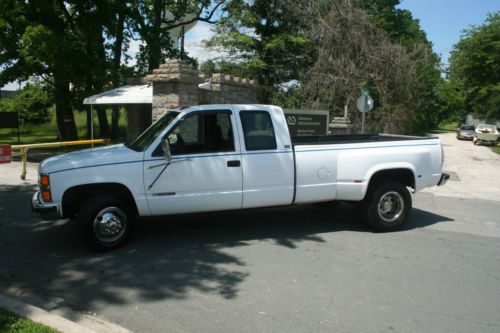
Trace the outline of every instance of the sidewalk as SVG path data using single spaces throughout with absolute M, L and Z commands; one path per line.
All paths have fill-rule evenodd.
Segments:
M 0 186 L 5 185 L 27 185 L 25 186 L 34 185 L 37 183 L 38 173 L 38 163 L 27 163 L 27 173 L 25 181 L 21 180 L 20 177 L 22 170 L 22 162 L 12 162 L 10 163 L 0 164 Z

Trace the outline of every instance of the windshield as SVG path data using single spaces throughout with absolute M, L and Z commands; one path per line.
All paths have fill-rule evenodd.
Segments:
M 136 151 L 144 151 L 158 136 L 174 119 L 178 116 L 180 112 L 174 111 L 168 111 L 158 120 L 142 133 L 135 141 L 130 144 L 126 145 L 127 147 Z
M 461 127 L 461 130 L 474 130 L 474 126 L 470 125 L 465 125 Z

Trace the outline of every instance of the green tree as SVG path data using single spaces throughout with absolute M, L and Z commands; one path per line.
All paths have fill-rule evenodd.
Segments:
M 500 118 L 500 11 L 489 15 L 484 25 L 474 26 L 464 31 L 460 41 L 454 46 L 451 53 L 448 77 L 451 86 L 459 89 L 460 93 L 463 97 L 463 112 L 470 111 L 487 118 Z M 450 99 L 450 103 L 458 101 L 455 99 Z
M 60 134 L 63 139 L 76 139 L 76 128 L 72 111 L 70 86 L 71 78 L 75 73 L 74 68 L 78 66 L 76 54 L 80 54 L 83 49 L 78 45 L 75 35 L 71 32 L 73 28 L 65 16 L 67 11 L 63 2 L 51 1 L 38 1 L 30 2 L 11 0 L 0 1 L 0 63 L 4 68 L 0 75 L 0 85 L 19 79 L 27 79 L 31 76 L 45 77 L 52 84 L 56 107 L 57 121 Z
M 138 56 L 138 69 L 139 74 L 145 74 L 157 68 L 167 57 L 174 58 L 188 58 L 183 49 L 174 48 L 169 32 L 177 28 L 200 21 L 210 23 L 214 23 L 214 16 L 220 9 L 224 9 L 231 0 L 185 0 L 177 1 L 155 0 L 145 0 L 130 3 L 132 23 L 130 28 L 137 34 L 136 38 L 142 40 Z
M 221 19 L 216 28 L 216 35 L 207 44 L 212 47 L 217 47 L 227 53 L 227 57 L 220 64 L 221 71 L 256 79 L 258 84 L 258 98 L 260 102 L 267 103 L 271 102 L 274 94 L 278 93 L 279 85 L 297 78 L 300 71 L 312 63 L 313 57 L 310 51 L 314 49 L 310 43 L 305 32 L 305 22 L 301 16 L 301 12 L 297 10 L 299 4 L 304 4 L 308 1 L 266 0 L 255 0 L 250 2 L 239 0 L 231 3 L 227 10 L 229 15 Z
M 391 40 L 403 46 L 409 54 L 415 65 L 415 76 L 412 83 L 412 91 L 406 107 L 413 109 L 412 116 L 413 121 L 407 125 L 409 132 L 423 132 L 433 128 L 448 115 L 448 112 L 445 101 L 441 93 L 444 93 L 443 88 L 444 81 L 441 77 L 441 59 L 432 49 L 432 44 L 427 38 L 426 34 L 420 26 L 419 20 L 413 18 L 412 13 L 408 10 L 396 7 L 402 2 L 398 0 L 356 0 L 355 4 L 366 11 L 372 21 L 376 26 L 387 34 Z
M 174 1 L 158 0 L 129 1 L 109 0 L 88 1 L 84 0 L 37 0 L 33 1 L 5 0 L 0 3 L 0 85 L 16 80 L 27 80 L 32 77 L 41 78 L 51 87 L 56 107 L 57 124 L 61 139 L 72 140 L 77 138 L 76 128 L 72 108 L 80 108 L 83 97 L 123 84 L 126 74 L 131 72 L 123 65 L 124 51 L 133 37 L 144 40 L 138 63 L 146 65 L 146 71 L 157 67 L 166 55 L 179 57 L 184 54 L 173 49 L 168 33 L 171 29 L 200 20 L 210 22 L 216 11 L 224 6 L 225 1 L 193 0 Z M 110 131 L 105 110 L 97 108 L 101 135 L 108 136 Z M 116 133 L 118 109 L 114 110 L 113 128 Z
M 16 97 L 9 99 L 4 99 L 0 100 L 0 110 L 6 112 L 19 112 L 19 118 L 22 124 L 40 124 L 50 121 L 50 113 L 49 111 L 53 104 L 53 99 L 47 87 L 37 82 L 33 83 L 28 83 L 20 92 Z

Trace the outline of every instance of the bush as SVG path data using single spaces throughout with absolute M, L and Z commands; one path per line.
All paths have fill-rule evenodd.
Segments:
M 50 121 L 51 117 L 49 110 L 53 103 L 53 100 L 50 94 L 42 85 L 37 83 L 26 85 L 21 91 L 19 95 L 13 98 L 0 100 L 0 112 L 19 112 L 19 119 L 22 124 L 42 124 Z

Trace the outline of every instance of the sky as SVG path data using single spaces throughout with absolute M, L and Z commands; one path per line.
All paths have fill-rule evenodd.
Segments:
M 484 23 L 488 13 L 500 10 L 500 0 L 402 0 L 399 8 L 410 10 L 414 18 L 419 19 L 421 27 L 427 34 L 428 39 L 433 43 L 434 51 L 441 55 L 442 63 L 447 64 L 450 52 L 454 44 L 458 42 L 462 31 L 470 26 Z M 213 34 L 210 27 L 210 24 L 199 22 L 193 28 L 186 32 L 185 47 L 190 56 L 198 58 L 199 63 L 221 55 L 213 50 L 208 50 L 203 47 L 203 40 L 208 40 Z M 134 56 L 139 48 L 139 42 L 134 42 L 130 44 L 129 54 Z M 18 90 L 18 84 L 16 83 L 10 83 L 1 89 Z M 133 61 L 128 64 L 134 64 Z
M 402 0 L 399 8 L 410 10 L 414 18 L 419 19 L 421 27 L 427 34 L 428 39 L 433 43 L 433 47 L 435 52 L 441 55 L 443 64 L 447 64 L 450 52 L 453 46 L 460 40 L 461 32 L 472 25 L 477 25 L 485 22 L 488 13 L 494 12 L 500 10 L 500 0 Z

